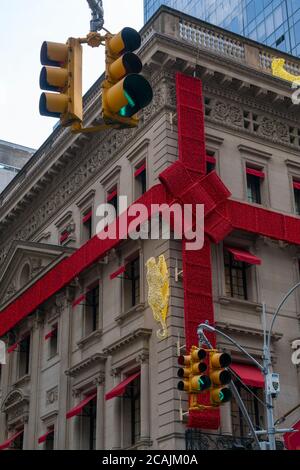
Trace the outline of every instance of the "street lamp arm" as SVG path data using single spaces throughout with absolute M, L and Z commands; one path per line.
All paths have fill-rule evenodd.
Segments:
M 198 330 L 198 335 L 203 335 L 203 329 L 207 330 L 211 332 L 214 332 L 222 336 L 232 343 L 233 344 L 249 358 L 250 358 L 252 362 L 254 362 L 259 369 L 263 372 L 264 372 L 264 367 L 250 354 L 238 343 L 235 341 L 230 337 L 218 329 L 212 326 L 205 323 L 203 323 L 199 325 Z
M 271 337 L 273 327 L 278 314 L 280 310 L 290 295 L 299 287 L 300 287 L 300 282 L 299 282 L 289 290 L 287 294 L 285 295 L 280 304 L 279 304 L 273 317 L 272 320 L 269 331 L 268 336 L 268 349 L 270 349 Z

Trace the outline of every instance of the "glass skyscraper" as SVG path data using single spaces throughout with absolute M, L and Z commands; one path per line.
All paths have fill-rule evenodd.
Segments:
M 161 5 L 165 5 L 226 29 L 254 40 L 265 44 L 269 46 L 294 55 L 300 57 L 300 0 L 144 0 L 144 16 L 146 21 L 150 18 Z

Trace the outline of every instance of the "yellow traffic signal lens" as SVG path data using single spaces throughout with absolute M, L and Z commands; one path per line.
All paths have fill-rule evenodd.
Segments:
M 216 405 L 220 405 L 221 404 L 226 403 L 231 400 L 232 394 L 231 390 L 228 388 L 217 388 L 213 390 L 210 395 L 212 404 Z
M 118 34 L 113 36 L 108 43 L 108 46 L 111 53 L 115 55 L 119 55 L 123 52 L 130 52 L 134 51 L 140 47 L 141 43 L 141 37 L 139 33 L 135 30 L 131 28 L 127 27 L 122 29 Z
M 227 353 L 215 353 L 211 355 L 211 363 L 212 367 L 217 368 L 221 368 L 228 367 L 231 363 L 231 356 Z
M 130 52 L 127 52 L 121 57 L 110 65 L 109 70 L 110 75 L 112 79 L 116 80 L 120 80 L 128 74 L 135 73 L 139 74 L 142 70 L 142 63 L 138 56 Z
M 199 375 L 197 376 L 193 376 L 191 379 L 191 392 L 201 392 L 206 390 L 210 388 L 211 386 L 211 382 L 210 378 L 206 375 Z
M 181 380 L 183 381 L 179 381 L 177 386 L 178 390 L 182 391 L 186 391 L 188 392 L 190 391 L 189 380 Z
M 42 45 L 40 57 L 41 63 L 42 65 L 46 65 L 60 67 L 67 62 L 68 54 L 68 46 L 65 44 L 48 42 L 44 42 Z
M 68 107 L 68 99 L 67 95 L 63 94 L 49 93 L 43 93 L 40 98 L 39 109 L 41 115 L 51 117 L 60 118 L 62 114 L 66 112 Z
M 230 383 L 232 377 L 230 371 L 223 369 L 224 370 L 219 370 L 213 371 L 210 375 L 211 381 L 212 379 L 213 384 L 218 385 L 226 385 Z
M 55 91 L 59 91 L 64 88 L 67 84 L 68 80 L 68 73 L 67 69 L 54 67 L 43 67 L 41 71 L 40 78 L 40 88 L 44 90 Z
M 192 357 L 194 361 L 204 360 L 205 359 L 207 355 L 206 350 L 201 348 L 202 349 L 200 349 L 197 348 L 192 351 Z

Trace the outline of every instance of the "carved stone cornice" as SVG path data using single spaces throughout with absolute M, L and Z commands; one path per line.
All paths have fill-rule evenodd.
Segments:
M 65 371 L 66 375 L 74 378 L 81 374 L 85 369 L 92 367 L 98 364 L 99 364 L 99 366 L 104 363 L 107 359 L 106 354 L 96 353 L 72 367 Z
M 93 380 L 93 385 L 100 386 L 105 384 L 105 374 L 104 372 L 100 372 Z
M 152 330 L 143 328 L 140 328 L 130 333 L 119 340 L 113 343 L 109 346 L 105 348 L 103 348 L 103 352 L 108 355 L 110 355 L 115 352 L 127 346 L 127 345 L 140 339 L 144 339 L 148 340 L 152 334 Z
M 262 329 L 257 328 L 248 326 L 249 325 L 241 325 L 235 324 L 231 322 L 227 322 L 217 321 L 216 324 L 219 329 L 228 331 L 232 333 L 237 333 L 242 335 L 249 336 L 258 337 L 259 339 L 263 338 L 264 333 Z M 273 332 L 272 336 L 272 340 L 277 342 L 278 341 L 283 337 L 283 334 L 278 332 Z

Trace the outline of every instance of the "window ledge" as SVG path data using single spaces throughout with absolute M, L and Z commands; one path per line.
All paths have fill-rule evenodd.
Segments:
M 126 447 L 126 450 L 144 450 L 145 448 L 149 448 L 153 446 L 153 441 L 149 438 L 141 438 L 136 444 L 132 446 Z
M 218 303 L 225 306 L 232 304 L 234 305 L 247 307 L 259 313 L 262 311 L 262 304 L 259 303 L 246 300 L 238 299 L 231 297 L 224 296 L 220 296 L 218 299 Z
M 120 315 L 115 319 L 116 322 L 120 324 L 121 323 L 128 318 L 129 318 L 133 315 L 138 312 L 142 312 L 145 308 L 145 304 L 144 302 L 136 305 Z
M 77 342 L 77 346 L 81 349 L 83 348 L 90 343 L 93 343 L 94 340 L 98 340 L 102 335 L 103 333 L 102 328 L 101 330 L 97 330 L 84 337 L 79 341 Z
M 18 379 L 13 383 L 13 387 L 16 388 L 23 386 L 29 383 L 31 378 L 32 377 L 28 374 Z

